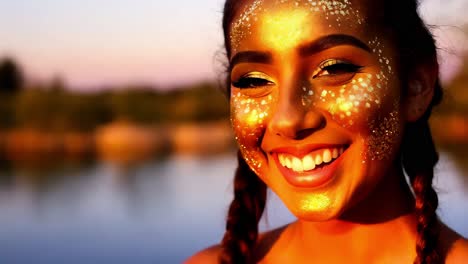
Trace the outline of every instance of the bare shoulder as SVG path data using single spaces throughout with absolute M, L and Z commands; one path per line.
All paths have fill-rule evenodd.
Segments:
M 468 240 L 465 238 L 460 236 L 453 244 L 450 250 L 447 255 L 446 259 L 446 263 L 449 264 L 468 263 Z
M 204 264 L 217 263 L 219 262 L 218 258 L 221 251 L 221 246 L 219 245 L 214 245 L 210 247 L 209 247 L 198 252 L 189 258 L 183 263 L 188 264 Z
M 445 263 L 449 264 L 468 263 L 468 240 L 453 230 L 443 224 L 440 236 L 443 247 L 443 251 L 445 256 Z

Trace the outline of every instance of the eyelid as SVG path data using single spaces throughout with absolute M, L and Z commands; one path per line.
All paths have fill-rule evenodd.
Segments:
M 271 82 L 274 82 L 272 78 L 266 74 L 262 72 L 257 71 L 253 71 L 245 74 L 240 77 L 243 78 L 255 78 L 264 79 Z
M 345 60 L 339 59 L 328 59 L 322 62 L 321 62 L 317 69 L 312 73 L 312 78 L 314 78 L 323 70 L 327 67 L 330 66 L 338 64 L 345 64 L 352 65 L 354 64 L 350 62 Z

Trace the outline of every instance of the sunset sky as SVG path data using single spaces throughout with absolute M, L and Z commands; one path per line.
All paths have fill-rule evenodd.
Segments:
M 173 1 L 151 0 L 40 0 L 0 0 L 0 56 L 9 55 L 16 59 L 23 67 L 28 77 L 35 80 L 47 80 L 55 76 L 62 76 L 70 86 L 76 89 L 93 89 L 102 85 L 133 83 L 148 83 L 163 87 L 168 87 L 176 84 L 215 78 L 216 66 L 214 54 L 222 48 L 221 15 L 223 0 L 204 0 L 200 1 L 188 0 Z M 443 72 L 445 76 L 450 76 L 459 62 L 455 56 L 468 46 L 468 41 L 461 31 L 461 27 L 468 24 L 468 17 L 464 14 L 468 9 L 468 0 L 424 0 L 422 8 L 422 13 L 428 23 L 442 26 L 434 33 L 439 37 L 444 53 L 444 63 Z

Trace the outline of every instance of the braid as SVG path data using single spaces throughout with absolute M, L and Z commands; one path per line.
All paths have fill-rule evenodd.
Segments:
M 239 152 L 238 157 L 239 164 L 234 177 L 234 198 L 230 206 L 228 213 L 225 233 L 222 242 L 222 252 L 220 255 L 220 263 L 226 264 L 237 263 L 249 263 L 253 262 L 253 252 L 258 236 L 258 223 L 263 213 L 266 201 L 266 186 L 248 166 Z
M 429 264 L 440 263 L 441 259 L 437 251 L 437 245 L 439 234 L 439 230 L 436 212 L 438 205 L 438 196 L 432 186 L 432 182 L 434 174 L 433 169 L 438 160 L 438 157 L 429 127 L 428 121 L 433 105 L 438 104 L 442 96 L 442 91 L 439 82 L 436 86 L 434 98 L 430 106 L 423 116 L 415 122 L 407 125 L 403 140 L 402 149 L 402 160 L 403 166 L 409 177 L 415 196 L 415 211 L 417 219 L 417 230 L 418 236 L 416 244 L 416 248 L 417 256 L 414 262 L 416 264 Z
M 415 211 L 417 219 L 417 234 L 416 251 L 417 255 L 414 264 L 432 264 L 442 262 L 437 250 L 439 231 L 436 210 L 438 206 L 438 197 L 432 186 L 434 174 L 434 167 L 438 160 L 438 156 L 429 127 L 428 121 L 434 106 L 440 103 L 443 92 L 438 79 L 434 88 L 434 96 L 430 105 L 422 117 L 415 122 L 406 125 L 402 146 L 401 154 L 402 164 L 409 177 L 415 197 Z M 419 1 L 415 0 L 387 0 L 385 4 L 385 20 L 387 24 L 396 33 L 396 44 L 401 62 L 399 75 L 402 82 L 403 93 L 406 97 L 408 91 L 406 87 L 414 70 L 423 65 L 431 65 L 438 68 L 435 40 L 417 12 Z

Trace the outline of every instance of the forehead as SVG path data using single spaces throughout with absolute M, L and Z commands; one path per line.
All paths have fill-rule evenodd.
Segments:
M 253 42 L 258 44 L 260 42 L 271 48 L 286 48 L 299 42 L 315 38 L 321 35 L 339 33 L 346 33 L 354 35 L 359 35 L 364 33 L 363 27 L 366 23 L 366 17 L 363 11 L 363 1 L 337 0 L 256 0 L 246 2 L 237 13 L 231 24 L 230 36 L 232 55 L 242 47 L 249 46 Z

